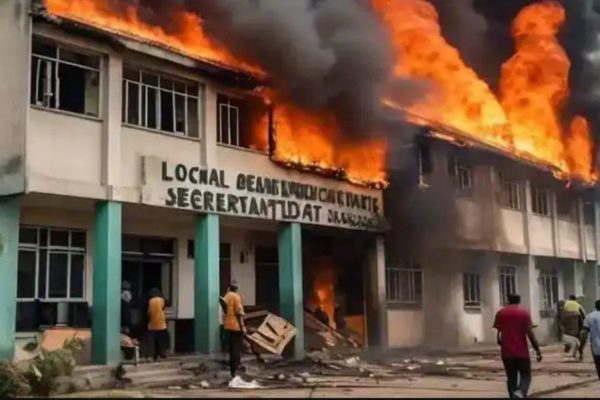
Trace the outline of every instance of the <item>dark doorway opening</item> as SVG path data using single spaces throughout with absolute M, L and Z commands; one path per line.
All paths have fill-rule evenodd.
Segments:
M 279 271 L 278 248 L 275 246 L 256 246 L 255 251 L 255 256 L 256 306 L 269 311 L 275 314 L 279 314 Z

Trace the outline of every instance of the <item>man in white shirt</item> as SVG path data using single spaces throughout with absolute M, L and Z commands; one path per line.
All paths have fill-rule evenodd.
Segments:
M 584 329 L 588 331 L 592 350 L 592 353 L 599 379 L 600 379 L 600 300 L 597 300 L 595 303 L 596 310 L 590 313 L 586 318 L 584 322 Z

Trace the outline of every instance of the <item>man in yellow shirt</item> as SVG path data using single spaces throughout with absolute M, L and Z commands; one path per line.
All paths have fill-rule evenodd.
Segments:
M 148 308 L 147 312 L 148 316 L 148 332 L 153 348 L 154 360 L 157 361 L 159 357 L 162 358 L 166 358 L 165 350 L 167 338 L 167 328 L 165 312 L 166 302 L 159 289 L 153 288 L 149 294 L 150 299 L 148 303 Z
M 226 334 L 229 353 L 229 359 L 230 371 L 232 378 L 236 376 L 236 373 L 241 363 L 242 340 L 245 333 L 245 328 L 243 318 L 244 314 L 244 310 L 241 296 L 238 292 L 238 287 L 236 282 L 232 281 L 229 286 L 227 292 L 224 297 L 225 309 L 225 313 L 223 323 Z

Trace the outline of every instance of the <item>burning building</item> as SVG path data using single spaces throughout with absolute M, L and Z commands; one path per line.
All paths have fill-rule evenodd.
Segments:
M 166 310 L 173 352 L 213 352 L 219 349 L 219 296 L 231 280 L 237 280 L 245 305 L 277 312 L 296 326 L 295 355 L 303 356 L 303 308 L 322 304 L 330 314 L 334 305 L 345 309 L 348 325 L 370 334 L 368 345 L 383 344 L 385 308 L 384 271 L 382 187 L 386 185 L 383 148 L 380 139 L 360 137 L 348 142 L 339 137 L 339 113 L 326 103 L 307 105 L 295 100 L 290 89 L 284 101 L 271 88 L 265 68 L 253 59 L 241 59 L 215 40 L 207 40 L 197 13 L 172 9 L 164 11 L 173 25 L 170 30 L 159 21 L 144 20 L 132 2 L 76 1 L 33 2 L 12 0 L 0 4 L 1 52 L 11 55 L 0 68 L 7 81 L 0 90 L 7 103 L 0 113 L 0 260 L 2 319 L 0 337 L 0 358 L 12 358 L 16 339 L 31 338 L 48 324 L 92 330 L 92 353 L 94 363 L 118 362 L 121 283 L 127 282 L 132 295 L 132 322 L 143 330 L 147 291 L 158 287 L 169 304 Z M 330 263 L 332 282 L 314 277 L 323 264 Z M 343 251 L 330 252 L 318 243 L 327 242 L 341 249 L 351 243 L 361 243 Z M 342 293 L 357 293 L 344 304 Z M 370 140 L 375 148 L 359 145 Z
M 337 309 L 347 316 L 342 323 L 365 335 L 368 344 L 406 346 L 427 343 L 436 323 L 443 322 L 451 345 L 491 340 L 491 316 L 509 292 L 521 291 L 546 338 L 551 337 L 553 306 L 568 291 L 595 299 L 598 251 L 596 204 L 591 188 L 597 183 L 593 131 L 598 121 L 588 118 L 596 97 L 571 90 L 573 70 L 590 72 L 589 61 L 575 59 L 561 35 L 574 13 L 568 5 L 550 1 L 519 0 L 498 7 L 476 0 L 458 2 L 464 12 L 449 11 L 442 0 L 313 0 L 299 1 L 191 0 L 171 2 L 156 0 L 11 0 L 0 5 L 1 51 L 11 55 L 0 68 L 8 82 L 0 90 L 11 103 L 0 111 L 0 267 L 5 285 L 0 302 L 7 305 L 0 333 L 0 357 L 13 354 L 15 329 L 24 336 L 47 323 L 87 327 L 89 306 L 93 307 L 94 360 L 107 363 L 116 359 L 118 295 L 122 279 L 132 286 L 135 319 L 143 320 L 145 294 L 158 287 L 169 301 L 168 318 L 174 352 L 212 352 L 218 348 L 218 296 L 232 278 L 238 281 L 246 304 L 277 312 L 294 323 L 299 331 L 295 354 L 302 355 L 303 307 L 320 309 L 335 326 Z M 506 21 L 487 20 L 489 30 L 461 35 L 451 28 L 483 29 L 480 24 L 443 24 L 446 19 L 502 14 Z M 473 56 L 460 37 L 502 37 L 504 52 L 485 44 Z M 42 321 L 40 310 L 50 311 L 51 321 Z M 384 249 L 383 232 L 391 245 Z M 384 188 L 387 218 L 383 214 Z

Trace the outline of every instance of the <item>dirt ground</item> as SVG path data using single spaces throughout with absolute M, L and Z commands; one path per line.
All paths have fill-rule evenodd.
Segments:
M 471 352 L 448 355 L 393 352 L 386 354 L 385 359 L 374 362 L 365 361 L 367 356 L 340 356 L 327 358 L 322 355 L 312 357 L 312 361 L 301 363 L 280 362 L 269 365 L 248 363 L 244 377 L 246 381 L 255 381 L 262 388 L 254 389 L 230 389 L 225 382 L 209 382 L 210 388 L 203 389 L 198 381 L 177 386 L 81 393 L 77 393 L 71 396 L 91 398 L 100 397 L 157 398 L 177 397 L 188 398 L 232 397 L 271 398 L 280 397 L 325 398 L 341 397 L 396 398 L 451 398 L 506 397 L 505 378 L 497 349 L 491 348 L 486 350 L 479 349 Z M 529 396 L 535 398 L 600 398 L 600 385 L 590 355 L 582 363 L 564 355 L 559 346 L 544 348 L 544 361 L 533 364 L 533 381 Z

